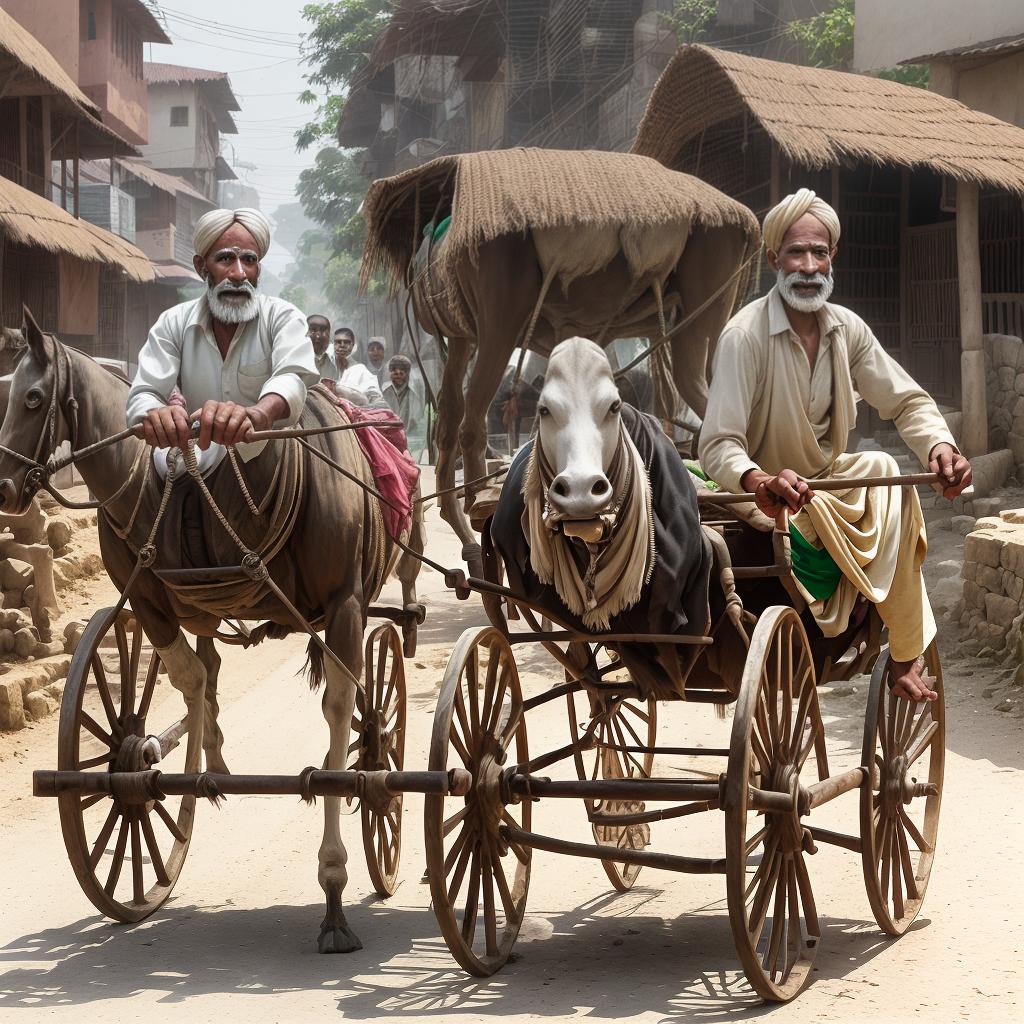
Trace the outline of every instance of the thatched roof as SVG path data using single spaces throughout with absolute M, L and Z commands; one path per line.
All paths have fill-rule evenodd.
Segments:
M 400 283 L 419 246 L 423 229 L 436 211 L 453 216 L 444 244 L 447 262 L 502 235 L 570 225 L 652 228 L 679 221 L 711 227 L 728 224 L 742 227 L 750 238 L 758 238 L 758 224 L 749 209 L 699 179 L 670 170 L 648 157 L 614 152 L 517 148 L 445 156 L 371 185 L 363 206 L 367 231 L 362 270 L 364 281 L 380 270 L 395 284 Z
M 0 176 L 0 229 L 15 242 L 30 247 L 41 248 L 54 253 L 70 255 L 82 260 L 121 267 L 132 280 L 144 283 L 155 279 L 149 260 L 141 250 L 124 240 L 84 220 L 76 219 L 55 204 Z
M 674 167 L 684 145 L 711 125 L 749 113 L 792 163 L 815 168 L 856 161 L 904 167 L 926 167 L 939 174 L 1024 195 L 1024 131 L 938 94 L 878 78 L 793 65 L 695 45 L 681 48 L 661 76 L 653 92 L 632 149 Z

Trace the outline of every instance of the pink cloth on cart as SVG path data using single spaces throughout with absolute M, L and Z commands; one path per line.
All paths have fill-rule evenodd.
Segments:
M 419 470 L 408 451 L 404 424 L 388 409 L 365 408 L 355 406 L 343 399 L 331 396 L 351 422 L 367 422 L 375 425 L 353 431 L 370 466 L 376 488 L 388 500 L 380 504 L 388 534 L 395 540 L 411 525 L 412 498 L 419 479 Z

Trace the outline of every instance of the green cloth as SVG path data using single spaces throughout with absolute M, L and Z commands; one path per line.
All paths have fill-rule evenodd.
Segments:
M 826 601 L 834 594 L 842 577 L 841 570 L 827 550 L 817 548 L 807 541 L 796 527 L 790 522 L 791 554 L 793 571 L 799 582 L 815 600 Z
M 433 242 L 439 242 L 450 228 L 452 216 L 448 215 L 440 221 L 435 228 L 433 221 L 427 223 L 423 230 L 423 236 L 426 237 L 432 233 Z
M 815 600 L 827 601 L 835 592 L 842 577 L 841 570 L 827 550 L 817 548 L 807 541 L 795 526 L 790 522 L 791 554 L 793 571 L 799 582 Z M 711 479 L 697 461 L 684 459 L 684 464 L 688 470 L 704 482 L 710 490 L 716 491 L 721 489 L 720 485 Z

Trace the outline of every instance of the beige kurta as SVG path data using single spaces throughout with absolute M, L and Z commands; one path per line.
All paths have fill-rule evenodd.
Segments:
M 813 372 L 797 335 L 792 331 L 778 290 L 773 288 L 768 295 L 747 305 L 726 325 L 715 352 L 708 404 L 698 452 L 704 470 L 727 490 L 740 491 L 742 475 L 752 467 L 774 474 L 788 467 L 804 477 L 894 475 L 899 471 L 891 457 L 875 452 L 844 454 L 856 414 L 856 391 L 887 419 L 892 419 L 907 444 L 925 467 L 933 447 L 940 442 L 956 444 L 934 402 L 884 350 L 865 323 L 850 310 L 829 303 L 820 311 L 821 341 Z M 826 548 L 844 573 L 838 589 L 826 603 L 805 595 L 825 635 L 836 635 L 845 629 L 858 592 L 875 603 L 889 628 L 892 656 L 900 661 L 916 658 L 933 638 L 935 629 L 920 570 L 927 546 L 923 518 L 915 489 L 855 488 L 848 491 L 820 493 L 792 522 L 808 540 Z

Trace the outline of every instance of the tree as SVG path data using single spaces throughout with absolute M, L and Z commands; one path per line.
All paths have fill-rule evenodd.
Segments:
M 817 67 L 849 70 L 853 63 L 854 51 L 855 0 L 839 0 L 828 10 L 810 18 L 791 22 L 786 29 L 788 36 L 804 47 L 808 64 Z M 917 87 L 927 88 L 929 79 L 929 69 L 927 65 L 902 65 L 878 71 L 878 77 Z
M 676 34 L 680 44 L 696 43 L 702 40 L 711 24 L 717 18 L 718 10 L 717 0 L 675 0 L 670 13 L 665 15 L 665 20 Z
M 311 120 L 296 133 L 297 148 L 302 151 L 335 135 L 339 118 L 344 107 L 344 98 L 356 74 L 366 65 L 375 40 L 392 15 L 389 0 L 336 0 L 330 3 L 308 4 L 303 8 L 303 17 L 312 27 L 303 40 L 302 60 L 311 70 L 303 77 L 311 87 L 320 87 L 329 95 L 321 102 L 312 88 L 300 95 L 300 102 L 317 108 Z

